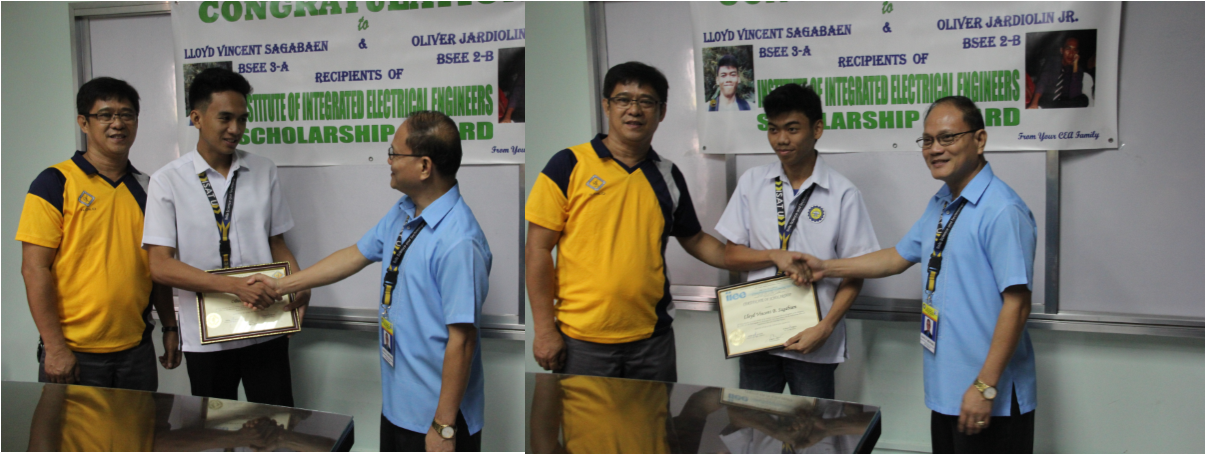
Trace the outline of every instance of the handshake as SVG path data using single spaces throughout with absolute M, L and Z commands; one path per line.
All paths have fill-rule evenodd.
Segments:
M 791 279 L 797 286 L 824 279 L 824 266 L 821 260 L 813 256 L 798 252 L 783 250 L 771 250 L 770 257 L 779 271 Z
M 225 291 L 238 297 L 245 307 L 258 310 L 266 308 L 280 301 L 282 297 L 288 293 L 283 290 L 279 279 L 262 274 L 257 274 L 242 278 L 232 278 L 229 284 L 229 288 Z M 293 302 L 283 308 L 287 311 L 306 305 L 309 299 L 309 291 L 299 292 Z

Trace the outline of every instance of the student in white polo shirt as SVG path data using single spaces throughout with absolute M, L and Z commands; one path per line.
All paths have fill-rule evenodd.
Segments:
M 763 105 L 768 121 L 767 130 L 769 143 L 780 162 L 752 168 L 743 174 L 716 228 L 717 232 L 728 240 L 725 253 L 726 264 L 733 270 L 748 270 L 748 280 L 770 277 L 786 264 L 798 264 L 803 252 L 821 258 L 847 258 L 878 250 L 879 246 L 860 192 L 847 178 L 828 167 L 813 147 L 824 131 L 821 100 L 811 87 L 790 84 L 779 87 L 766 96 Z M 816 283 L 816 293 L 822 316 L 821 323 L 792 337 L 782 349 L 741 356 L 740 388 L 781 393 L 787 384 L 794 395 L 834 398 L 834 371 L 847 357 L 844 315 L 861 289 L 862 279 L 825 279 Z
M 277 293 L 261 283 L 247 284 L 246 280 L 209 274 L 205 270 L 287 261 L 294 272 L 300 269 L 283 236 L 294 224 L 280 187 L 276 167 L 270 160 L 236 149 L 245 131 L 248 114 L 246 99 L 252 88 L 242 76 L 227 69 L 211 68 L 197 75 L 188 91 L 190 118 L 200 133 L 196 149 L 163 167 L 152 175 L 146 207 L 143 246 L 148 250 L 152 280 L 179 289 L 181 339 L 193 395 L 238 400 L 238 386 L 241 380 L 248 401 L 293 407 L 287 337 L 281 336 L 256 338 L 201 345 L 194 292 L 223 292 L 235 294 L 246 303 L 264 307 L 277 299 Z M 309 300 L 308 291 L 297 295 L 300 304 Z M 227 225 L 228 238 L 221 237 L 220 223 Z

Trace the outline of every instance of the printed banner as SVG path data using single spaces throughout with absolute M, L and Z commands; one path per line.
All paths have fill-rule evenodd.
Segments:
M 525 148 L 524 106 L 525 8 L 523 3 L 451 1 L 285 2 L 269 1 L 209 1 L 201 2 L 171 2 L 175 42 L 177 99 L 181 117 L 179 139 L 182 152 L 195 149 L 198 135 L 187 114 L 185 97 L 195 75 L 212 66 L 223 66 L 244 75 L 254 88 L 247 100 L 250 114 L 240 148 L 273 159 L 277 165 L 325 165 L 382 163 L 396 129 L 410 113 L 421 110 L 441 110 L 457 122 L 462 140 L 463 164 L 523 163 Z
M 1117 86 L 1121 3 L 1049 2 L 806 2 L 796 3 L 723 1 L 691 4 L 696 62 L 698 128 L 704 153 L 769 153 L 762 99 L 775 88 L 790 83 L 810 84 L 821 97 L 826 131 L 816 147 L 822 152 L 917 151 L 926 108 L 935 100 L 950 95 L 964 95 L 975 101 L 985 117 L 989 151 L 1117 148 Z

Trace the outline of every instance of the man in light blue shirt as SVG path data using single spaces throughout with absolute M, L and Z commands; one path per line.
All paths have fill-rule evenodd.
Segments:
M 486 298 L 492 257 L 486 238 L 469 207 L 461 197 L 455 176 L 460 164 L 462 152 L 456 123 L 440 112 L 424 111 L 411 114 L 398 130 L 388 154 L 391 171 L 391 187 L 405 193 L 380 222 L 354 245 L 336 252 L 303 271 L 276 281 L 261 274 L 250 279 L 266 282 L 282 294 L 327 285 L 346 278 L 373 262 L 383 262 L 379 333 L 383 402 L 380 451 L 480 451 L 484 409 L 484 383 L 479 331 L 482 305 Z
M 822 261 L 813 257 L 806 258 L 815 280 L 824 277 L 876 278 L 901 273 L 917 262 L 926 262 L 922 277 L 923 299 L 921 342 L 924 348 L 925 403 L 932 411 L 931 434 L 934 453 L 1033 453 L 1034 411 L 1036 407 L 1036 376 L 1033 347 L 1024 326 L 1030 311 L 1037 226 L 1028 207 L 1010 187 L 995 176 L 983 153 L 987 139 L 982 116 L 973 102 L 965 97 L 946 97 L 935 102 L 927 112 L 923 136 L 918 141 L 933 177 L 947 183 L 930 201 L 922 216 L 897 246 L 854 258 Z

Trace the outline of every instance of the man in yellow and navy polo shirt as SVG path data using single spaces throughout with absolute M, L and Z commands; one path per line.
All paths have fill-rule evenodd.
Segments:
M 141 247 L 147 176 L 136 170 L 127 159 L 138 130 L 139 94 L 124 81 L 102 76 L 83 85 L 77 95 L 77 123 L 87 138 L 87 150 L 44 170 L 31 185 L 24 204 L 16 239 L 22 242 L 22 269 L 31 313 L 41 337 L 38 354 L 40 382 L 73 383 L 96 386 L 156 391 L 158 382 L 151 334 L 150 309 L 153 302 L 164 325 L 165 354 L 159 361 L 169 370 L 179 365 L 179 341 L 170 290 L 151 283 L 147 254 Z
M 670 236 L 676 237 L 687 252 L 714 267 L 724 267 L 724 246 L 717 240 L 701 230 L 684 178 L 675 165 L 652 151 L 651 142 L 659 123 L 664 120 L 668 83 L 660 71 L 643 63 L 629 62 L 612 67 L 605 76 L 603 93 L 605 113 L 609 121 L 609 135 L 600 134 L 590 142 L 559 151 L 546 165 L 529 196 L 525 212 L 529 225 L 526 249 L 526 278 L 535 326 L 534 357 L 541 367 L 562 373 L 672 381 L 677 380 L 672 322 L 673 311 L 664 253 Z M 555 267 L 551 253 L 554 247 L 559 251 Z

